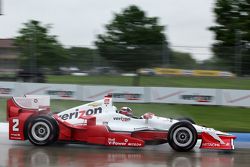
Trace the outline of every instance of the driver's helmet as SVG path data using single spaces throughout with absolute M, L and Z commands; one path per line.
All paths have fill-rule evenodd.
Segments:
M 119 111 L 119 113 L 127 116 L 132 117 L 133 113 L 132 115 L 132 109 L 128 107 L 122 107 Z

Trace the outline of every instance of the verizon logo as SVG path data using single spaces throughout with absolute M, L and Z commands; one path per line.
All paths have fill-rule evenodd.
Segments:
M 113 120 L 118 121 L 126 122 L 131 120 L 129 119 L 131 118 L 119 117 L 113 117 Z

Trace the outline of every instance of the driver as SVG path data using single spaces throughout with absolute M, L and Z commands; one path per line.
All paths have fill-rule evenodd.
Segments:
M 125 115 L 129 117 L 133 117 L 132 109 L 128 107 L 121 107 L 121 110 L 120 108 L 119 113 Z

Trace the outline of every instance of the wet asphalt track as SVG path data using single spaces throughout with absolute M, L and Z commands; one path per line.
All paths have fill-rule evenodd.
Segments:
M 207 167 L 250 167 L 250 143 L 242 142 L 244 143 L 236 143 L 236 150 L 229 152 L 209 150 L 201 150 L 196 147 L 193 152 L 183 153 L 178 153 L 173 151 L 167 144 L 155 146 L 147 146 L 143 148 L 135 149 L 128 148 L 108 147 L 99 146 L 79 145 L 74 144 L 64 145 L 57 144 L 49 147 L 37 147 L 32 145 L 27 141 L 23 142 L 17 141 L 9 141 L 7 132 L 0 132 L 0 167 L 10 166 L 11 167 L 27 167 L 31 166 L 38 167 L 46 166 L 61 167 L 76 167 L 80 166 L 93 167 L 110 167 L 108 166 L 117 167 L 131 166 L 136 167 L 149 167 L 153 166 L 156 167 L 160 166 L 165 167 L 200 167 L 198 166 Z

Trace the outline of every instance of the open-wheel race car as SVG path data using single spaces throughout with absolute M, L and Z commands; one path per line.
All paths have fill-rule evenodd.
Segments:
M 168 143 L 175 151 L 188 151 L 194 148 L 198 140 L 201 140 L 200 148 L 209 149 L 215 149 L 230 150 L 234 149 L 233 143 L 235 136 L 223 132 L 197 125 L 188 119 L 177 120 L 170 118 L 165 118 L 156 116 L 152 113 L 147 113 L 138 118 L 137 117 L 125 115 L 117 111 L 116 107 L 112 103 L 112 96 L 110 95 L 104 97 L 104 99 L 82 105 L 54 114 L 50 110 L 50 100 L 48 96 L 42 96 L 28 95 L 30 96 L 18 97 L 13 97 L 7 101 L 7 119 L 9 122 L 9 140 L 29 140 L 32 144 L 40 146 L 48 145 L 58 141 L 62 141 L 101 145 L 109 146 L 142 147 L 148 144 L 159 144 Z

